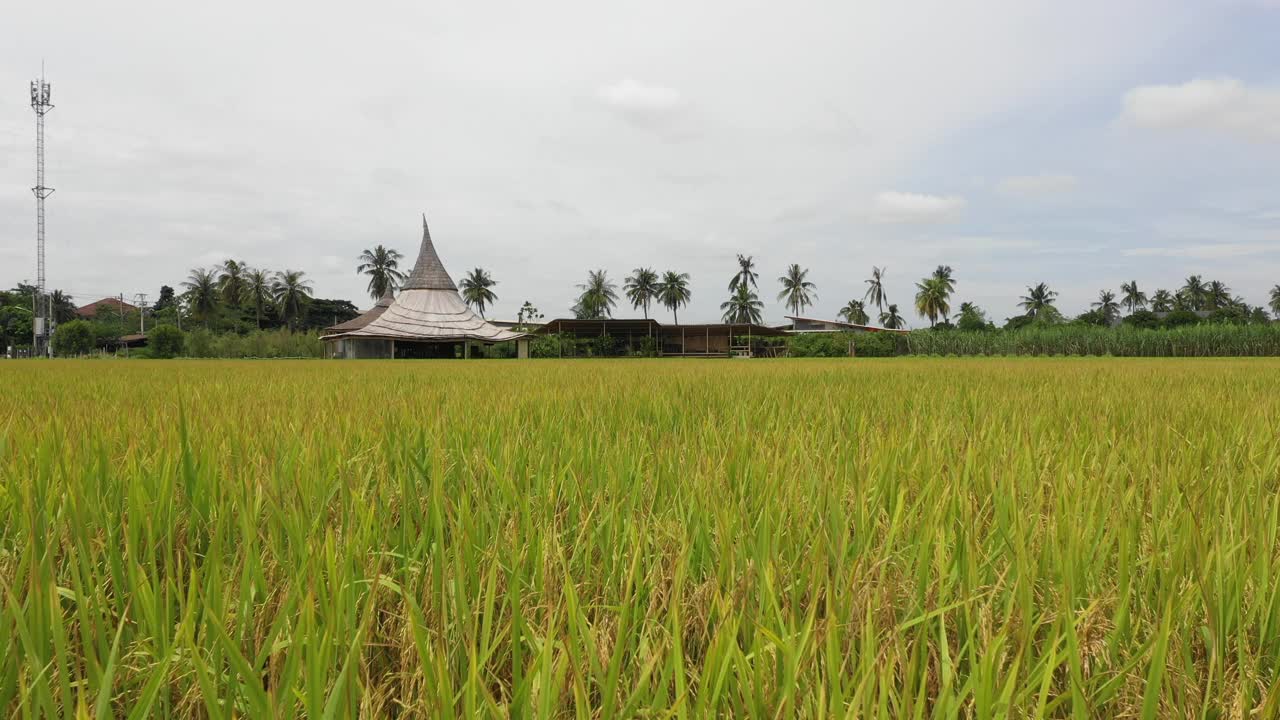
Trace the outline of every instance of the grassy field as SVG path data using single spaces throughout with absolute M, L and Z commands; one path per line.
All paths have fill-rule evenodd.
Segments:
M 1280 360 L 983 359 L 421 362 L 69 361 L 0 364 L 0 705 L 5 717 L 405 717 L 469 716 L 564 717 L 1274 717 L 1280 701 Z

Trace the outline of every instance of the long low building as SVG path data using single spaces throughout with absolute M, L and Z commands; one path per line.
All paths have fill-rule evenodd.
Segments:
M 577 339 L 608 338 L 625 354 L 633 354 L 648 346 L 657 356 L 686 357 L 748 357 L 776 353 L 776 346 L 762 341 L 766 338 L 787 336 L 787 331 L 756 324 L 727 323 L 680 325 L 664 325 L 653 319 L 585 319 L 565 318 L 548 321 L 537 330 L 537 334 L 565 336 Z

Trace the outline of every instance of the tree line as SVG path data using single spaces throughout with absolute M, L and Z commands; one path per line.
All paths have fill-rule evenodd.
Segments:
M 1270 321 L 1266 308 L 1280 318 L 1280 283 L 1271 288 L 1268 307 L 1251 305 L 1222 282 L 1192 275 L 1176 290 L 1157 289 L 1148 296 L 1134 280 L 1121 284 L 1119 293 L 1104 288 L 1088 311 L 1068 320 L 1055 305 L 1058 294 L 1043 282 L 1030 286 L 1017 302 L 1023 313 L 1007 319 L 1002 327 L 1013 330 L 1033 324 L 1050 325 L 1068 322 L 1112 327 L 1124 319 L 1139 327 L 1185 324 L 1202 320 L 1217 320 L 1241 323 Z M 689 273 L 643 266 L 633 269 L 623 280 L 621 291 L 605 269 L 590 270 L 572 303 L 571 312 L 579 319 L 609 319 L 623 298 L 647 319 L 655 305 L 671 312 L 674 323 L 679 324 L 678 312 L 692 301 Z M 997 328 L 982 308 L 971 302 L 960 302 L 952 314 L 957 282 L 952 266 L 939 264 L 931 274 L 916 283 L 912 309 L 934 329 L 984 330 Z M 886 281 L 888 268 L 872 266 L 862 297 L 849 300 L 838 313 L 839 318 L 854 325 L 869 325 L 873 318 L 885 329 L 905 329 L 907 322 L 898 304 L 890 300 Z M 724 323 L 762 323 L 764 306 L 759 294 L 759 274 L 753 256 L 739 254 L 727 287 L 728 297 L 720 306 Z M 816 284 L 808 279 L 809 270 L 793 263 L 776 279 L 780 289 L 777 298 L 793 317 L 800 315 L 818 299 Z M 396 269 L 401 253 L 381 247 L 366 252 L 358 272 L 370 274 L 370 296 L 379 298 L 386 287 L 394 289 L 403 278 Z M 460 283 L 461 298 L 482 315 L 497 301 L 496 282 L 488 270 L 476 267 Z M 1122 308 L 1130 314 L 1121 318 Z
M 195 325 L 217 332 L 246 332 L 256 329 L 314 330 L 355 318 L 359 310 L 349 301 L 316 298 L 304 271 L 260 269 L 231 258 L 215 266 L 191 269 L 179 293 L 164 285 L 149 315 L 152 324 Z M 1055 304 L 1059 294 L 1043 282 L 1030 286 L 1017 302 L 1023 313 L 1007 319 L 1002 327 L 1009 330 L 1066 323 L 1101 326 L 1170 327 L 1214 320 L 1239 324 L 1269 322 L 1268 310 L 1280 318 L 1280 283 L 1270 289 L 1268 306 L 1251 305 L 1221 281 L 1190 275 L 1175 291 L 1162 288 L 1146 293 L 1134 280 L 1120 284 L 1119 293 L 1103 288 L 1089 310 L 1068 320 Z M 689 273 L 643 266 L 633 269 L 619 288 L 604 269 L 590 270 L 570 308 L 580 320 L 612 317 L 622 298 L 647 319 L 655 306 L 667 309 L 679 325 L 679 311 L 692 301 Z M 961 301 L 952 314 L 957 280 L 950 265 L 938 265 L 930 275 L 916 282 L 912 309 L 934 329 L 984 330 L 997 328 L 978 305 Z M 869 325 L 873 318 L 887 329 L 904 329 L 907 323 L 898 303 L 890 301 L 884 267 L 872 266 L 862 297 L 850 299 L 838 312 L 838 318 L 855 325 Z M 739 254 L 720 309 L 724 323 L 762 323 L 764 304 L 760 297 L 759 272 L 752 256 Z M 396 291 L 407 277 L 400 267 L 402 253 L 379 244 L 357 256 L 356 273 L 367 277 L 367 292 L 374 301 Z M 0 339 L 7 345 L 22 346 L 30 342 L 32 286 L 20 285 L 8 293 L 0 292 Z M 817 301 L 817 285 L 809 279 L 809 269 L 793 263 L 778 277 L 778 299 L 792 316 L 800 316 Z M 477 267 L 465 274 L 458 286 L 463 301 L 483 316 L 497 302 L 496 281 L 488 270 Z M 100 347 L 128 332 L 138 319 L 122 310 L 97 319 L 96 332 Z M 64 292 L 52 292 L 55 322 L 62 324 L 77 321 L 75 304 Z M 532 324 L 544 317 L 526 300 L 519 313 L 520 322 Z
M 1120 284 L 1120 294 L 1104 288 L 1088 311 L 1068 320 L 1055 305 L 1058 293 L 1042 282 L 1032 286 L 1017 300 L 1024 313 L 1006 319 L 1004 329 L 1018 329 L 1031 324 L 1050 325 L 1066 322 L 1111 327 L 1124 320 L 1138 327 L 1154 327 L 1160 324 L 1185 324 L 1202 320 L 1248 323 L 1270 322 L 1268 309 L 1280 318 L 1280 283 L 1270 289 L 1268 306 L 1251 305 L 1222 282 L 1192 275 L 1176 290 L 1157 289 L 1148 296 L 1134 280 Z M 960 302 L 952 313 L 957 280 L 951 265 L 938 265 L 931 274 L 916 283 L 912 309 L 934 329 L 974 330 L 996 329 L 984 310 L 972 302 Z M 669 270 L 660 274 L 650 267 L 638 267 L 623 280 L 623 293 L 633 309 L 641 311 L 646 320 L 653 304 L 669 309 L 677 325 L 679 309 L 690 304 L 690 274 Z M 838 313 L 838 317 L 853 325 L 870 325 L 873 315 L 882 327 L 895 330 L 907 327 L 899 305 L 890 300 L 886 283 L 887 269 L 873 265 L 862 297 L 849 300 Z M 764 304 L 759 295 L 759 274 L 752 256 L 740 254 L 728 285 L 728 297 L 720 306 L 724 323 L 762 323 Z M 578 319 L 610 318 L 619 302 L 617 287 L 604 269 L 590 270 L 571 309 Z M 808 279 L 809 269 L 791 263 L 777 279 L 780 290 L 777 297 L 791 316 L 799 316 L 818 299 L 816 284 Z

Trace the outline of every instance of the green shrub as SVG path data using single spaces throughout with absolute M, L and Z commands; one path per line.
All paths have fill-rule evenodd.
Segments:
M 850 339 L 848 333 L 803 333 L 791 336 L 788 340 L 788 355 L 792 357 L 845 357 L 849 355 L 849 343 Z
M 1178 310 L 1169 313 L 1162 319 L 1162 325 L 1166 328 L 1174 328 L 1200 324 L 1201 319 L 1195 312 L 1187 310 Z
M 879 332 L 839 332 L 835 333 L 806 333 L 789 336 L 785 339 L 790 357 L 849 357 L 851 342 L 856 357 L 887 357 L 899 354 L 898 346 L 901 335 L 895 333 Z
M 1094 309 L 1077 316 L 1070 324 L 1078 326 L 1085 326 L 1108 327 L 1110 323 L 1106 315 L 1099 309 Z
M 73 356 L 84 355 L 93 349 L 96 341 L 94 329 L 90 322 L 83 320 L 72 320 L 57 327 L 52 338 L 52 348 L 55 354 L 62 356 Z
M 1016 331 L 1031 326 L 1035 321 L 1034 316 L 1024 315 L 1017 315 L 1007 319 L 1003 329 L 1007 331 Z
M 960 316 L 957 326 L 960 331 L 973 332 L 994 329 L 994 325 L 988 321 L 981 315 L 977 313 L 965 313 Z
M 323 358 L 323 343 L 316 334 L 307 332 L 294 332 L 284 328 L 272 330 L 255 330 L 245 335 L 231 333 L 215 334 L 203 328 L 199 328 L 186 334 L 185 354 L 190 357 L 212 358 Z
M 570 337 L 555 333 L 534 336 L 530 344 L 530 355 L 534 358 L 555 358 L 561 356 L 562 344 L 568 349 L 568 343 L 572 341 Z
M 181 330 L 172 325 L 162 324 L 153 328 L 148 336 L 148 347 L 150 356 L 156 358 L 172 358 L 182 354 L 184 348 L 185 336 Z
M 1215 309 L 1207 319 L 1208 322 L 1228 324 L 1244 325 L 1250 321 L 1249 309 L 1233 306 Z
M 863 333 L 852 333 L 856 357 L 890 357 L 899 353 L 897 345 L 902 336 L 898 334 L 885 332 L 870 333 L 866 332 Z
M 1137 329 L 1157 329 L 1161 327 L 1161 322 L 1154 312 L 1147 310 L 1139 310 L 1124 318 L 1123 322 L 1124 324 Z
M 215 357 L 214 350 L 214 335 L 207 328 L 196 328 L 185 335 L 185 355 L 194 358 L 206 358 Z
M 645 336 L 634 343 L 634 349 L 632 354 L 641 357 L 655 357 L 657 354 L 657 339 L 650 336 Z

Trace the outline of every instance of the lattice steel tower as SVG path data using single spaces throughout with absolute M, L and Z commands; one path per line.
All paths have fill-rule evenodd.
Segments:
M 51 302 L 46 290 L 45 233 L 45 199 L 55 191 L 45 185 L 45 161 L 44 116 L 54 107 L 51 103 L 51 85 L 44 80 L 43 69 L 40 79 L 30 82 L 30 96 L 31 106 L 36 114 L 36 186 L 32 188 L 37 205 L 37 296 L 34 301 L 33 344 L 33 353 L 37 355 L 48 355 L 52 321 Z

